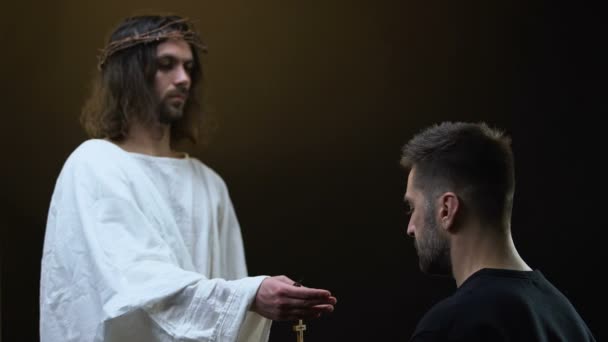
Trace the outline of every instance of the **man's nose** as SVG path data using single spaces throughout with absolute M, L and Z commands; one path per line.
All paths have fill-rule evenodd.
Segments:
M 408 222 L 407 231 L 407 235 L 408 235 L 413 238 L 414 236 L 415 238 L 415 225 L 410 222 Z
M 178 86 L 182 87 L 186 89 L 189 89 L 191 81 L 190 75 L 186 69 L 182 66 L 180 66 L 177 70 L 174 82 L 176 86 Z

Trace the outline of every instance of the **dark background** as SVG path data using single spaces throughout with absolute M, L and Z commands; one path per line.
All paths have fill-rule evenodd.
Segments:
M 429 278 L 419 272 L 413 243 L 405 234 L 407 221 L 402 200 L 406 179 L 398 164 L 401 146 L 417 131 L 440 120 L 486 121 L 505 130 L 512 136 L 516 165 L 517 186 L 512 224 L 515 243 L 527 263 L 543 272 L 573 302 L 599 341 L 607 334 L 598 303 L 604 299 L 605 282 L 600 280 L 606 220 L 605 169 L 598 164 L 606 157 L 602 119 L 606 113 L 603 45 L 607 44 L 605 19 L 601 11 L 582 2 L 566 5 L 555 2 L 429 1 L 198 1 L 180 2 L 117 0 L 94 2 L 62 0 L 3 4 L 0 23 L 0 83 L 3 145 L 8 154 L 2 158 L 2 336 L 5 341 L 38 341 L 38 292 L 41 252 L 49 200 L 57 176 L 68 154 L 86 138 L 78 123 L 78 115 L 95 71 L 96 55 L 112 27 L 125 16 L 156 11 L 177 13 L 194 19 L 210 51 L 203 59 L 207 78 L 205 100 L 216 129 L 208 145 L 190 147 L 189 152 L 219 172 L 228 184 L 242 227 L 250 274 L 287 275 L 309 286 L 330 289 L 340 300 L 333 315 L 309 322 L 306 341 L 407 340 L 419 319 L 435 302 L 450 294 L 455 288 L 453 280 Z M 295 341 L 290 322 L 274 323 L 270 341 Z

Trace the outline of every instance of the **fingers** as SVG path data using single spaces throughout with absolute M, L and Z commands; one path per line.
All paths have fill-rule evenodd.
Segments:
M 326 299 L 315 299 L 311 300 L 282 297 L 276 299 L 276 309 L 275 313 L 278 320 L 301 319 L 311 319 L 320 317 L 323 314 L 328 314 L 334 312 L 334 305 L 337 301 L 335 297 L 330 297 Z
M 290 285 L 284 289 L 286 295 L 293 298 L 308 299 L 312 300 L 315 299 L 325 299 L 331 297 L 331 293 L 329 291 L 322 289 L 318 289 L 301 286 L 294 286 L 294 281 L 284 275 L 272 277 L 284 284 Z
M 337 302 L 336 298 L 332 296 L 330 292 L 326 290 L 294 286 L 292 280 L 284 276 L 278 276 L 276 277 L 270 277 L 262 281 L 252 305 L 252 310 L 265 317 L 275 320 L 310 319 L 319 317 L 325 313 L 330 313 L 334 311 L 334 306 Z
M 312 307 L 312 308 L 314 311 L 318 311 L 320 313 L 332 313 L 334 310 L 334 306 L 332 305 L 323 304 L 321 305 L 317 305 Z
M 290 309 L 304 309 L 317 308 L 326 311 L 329 307 L 333 312 L 333 307 L 336 303 L 335 297 L 329 297 L 331 298 L 320 300 L 321 299 L 306 300 L 302 299 L 284 298 L 279 299 L 278 301 L 281 308 L 289 310 Z
M 296 290 L 291 289 L 286 292 L 290 297 L 295 298 L 307 300 L 323 300 L 327 301 L 331 297 L 331 293 L 326 290 L 306 288 L 299 288 Z
M 327 314 L 333 312 L 334 308 L 330 305 L 321 305 L 313 307 L 294 309 L 281 311 L 274 320 L 285 320 L 308 319 L 314 319 L 318 318 L 323 314 Z
M 291 286 L 285 289 L 286 295 L 292 298 L 306 299 L 308 300 L 323 299 L 327 299 L 331 297 L 331 293 L 327 290 L 304 287 Z

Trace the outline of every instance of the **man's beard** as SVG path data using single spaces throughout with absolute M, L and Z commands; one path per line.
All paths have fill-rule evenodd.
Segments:
M 159 106 L 159 122 L 163 124 L 167 124 L 169 125 L 177 121 L 182 118 L 186 100 L 180 101 L 170 97 L 178 94 L 188 96 L 180 91 L 176 90 L 170 93 L 169 93 L 160 101 Z
M 452 267 L 450 253 L 450 243 L 447 237 L 442 236 L 441 228 L 438 224 L 431 204 L 429 204 L 424 219 L 423 234 L 416 237 L 415 243 L 419 258 L 419 264 L 421 269 L 424 273 L 436 275 L 452 275 Z

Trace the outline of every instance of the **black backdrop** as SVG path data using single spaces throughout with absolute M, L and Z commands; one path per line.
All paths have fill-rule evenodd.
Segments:
M 0 23 L 1 52 L 2 136 L 5 155 L 2 170 L 2 336 L 5 341 L 34 341 L 38 339 L 38 292 L 41 251 L 48 205 L 56 177 L 67 155 L 86 138 L 78 123 L 78 114 L 95 69 L 95 56 L 110 29 L 121 17 L 152 10 L 182 14 L 195 20 L 211 52 L 204 57 L 207 109 L 217 128 L 207 145 L 189 147 L 189 152 L 219 172 L 227 183 L 242 226 L 250 274 L 283 274 L 303 280 L 306 285 L 331 289 L 339 301 L 334 314 L 308 323 L 307 341 L 406 340 L 420 317 L 433 303 L 454 291 L 452 280 L 428 278 L 420 273 L 411 240 L 405 236 L 406 220 L 402 198 L 406 179 L 398 165 L 401 146 L 419 129 L 442 120 L 486 121 L 512 134 L 518 180 L 512 230 L 520 253 L 532 267 L 538 268 L 571 299 L 600 341 L 607 334 L 598 310 L 604 282 L 598 279 L 602 233 L 605 229 L 605 171 L 598 165 L 605 157 L 601 116 L 605 114 L 602 47 L 605 43 L 605 25 L 599 11 L 582 3 L 567 6 L 552 2 L 347 1 L 180 1 L 108 1 L 93 3 L 66 0 L 50 2 L 21 1 L 5 5 Z M 274 323 L 270 341 L 288 341 L 295 338 L 288 322 Z

